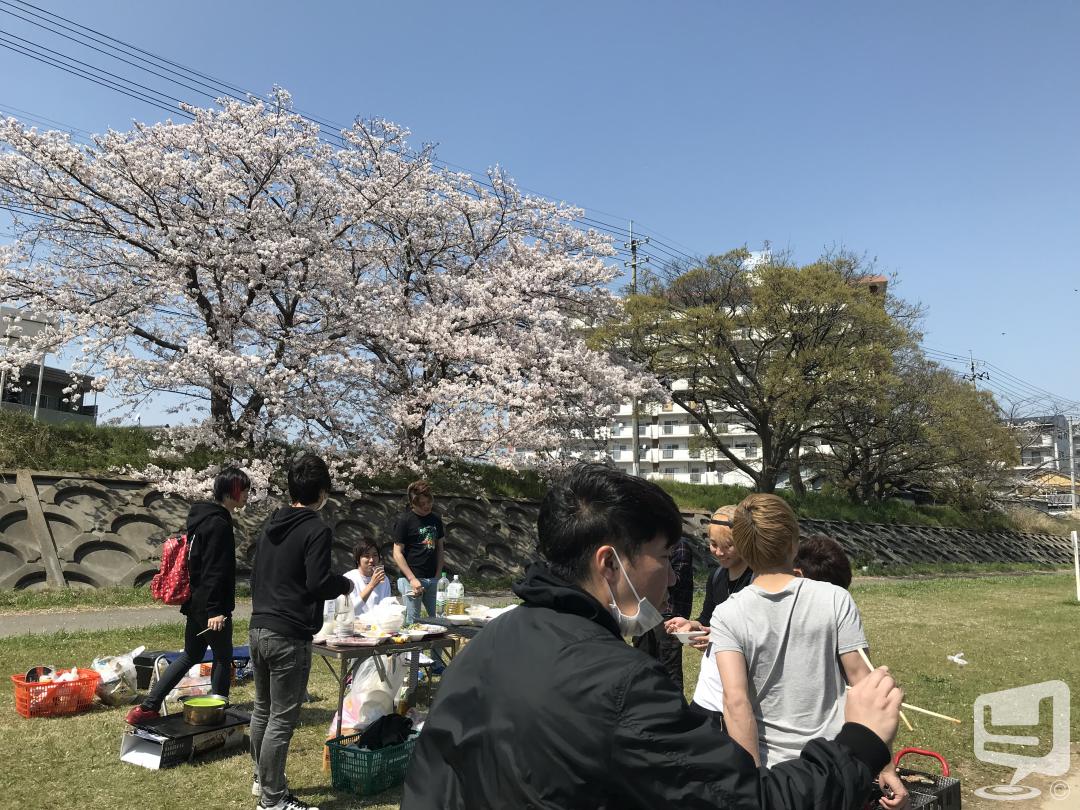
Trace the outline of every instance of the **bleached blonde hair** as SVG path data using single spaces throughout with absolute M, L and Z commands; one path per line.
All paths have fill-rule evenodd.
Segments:
M 745 498 L 735 510 L 732 520 L 733 541 L 738 555 L 755 571 L 763 571 L 788 564 L 798 544 L 799 524 L 791 507 L 783 498 L 770 494 L 756 493 Z

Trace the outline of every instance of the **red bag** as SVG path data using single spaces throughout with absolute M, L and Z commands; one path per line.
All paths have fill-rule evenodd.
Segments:
M 188 559 L 191 544 L 186 533 L 167 539 L 162 548 L 160 571 L 151 579 L 150 590 L 153 598 L 167 605 L 182 605 L 190 599 L 191 595 Z

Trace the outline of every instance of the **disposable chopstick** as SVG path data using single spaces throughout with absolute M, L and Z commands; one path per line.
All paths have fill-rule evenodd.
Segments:
M 863 648 L 858 648 L 858 651 L 863 661 L 867 665 L 871 672 L 875 669 Z M 914 728 L 904 713 L 900 711 L 899 715 L 907 730 L 914 731 Z M 907 704 L 901 704 L 905 706 Z

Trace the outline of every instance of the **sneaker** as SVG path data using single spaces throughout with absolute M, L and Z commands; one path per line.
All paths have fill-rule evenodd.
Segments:
M 287 794 L 281 801 L 274 805 L 267 807 L 260 803 L 259 806 L 263 810 L 320 810 L 317 806 L 310 805 L 304 802 L 293 794 Z
M 258 775 L 256 772 L 253 776 L 253 781 L 251 791 L 252 795 L 257 798 L 261 798 L 261 786 Z
M 161 716 L 158 711 L 147 709 L 140 705 L 131 709 L 127 714 L 125 720 L 129 725 L 138 725 L 150 720 L 156 719 Z

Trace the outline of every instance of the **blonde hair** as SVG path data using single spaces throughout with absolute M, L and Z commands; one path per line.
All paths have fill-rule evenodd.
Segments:
M 797 547 L 799 535 L 799 526 L 793 510 L 787 502 L 775 494 L 751 494 L 739 504 L 734 513 L 732 530 L 734 546 L 740 557 L 755 571 L 762 571 L 787 565 Z
M 733 516 L 736 509 L 737 509 L 737 505 L 732 504 L 718 507 L 713 513 L 711 517 L 714 519 L 721 518 L 726 518 L 730 520 Z

